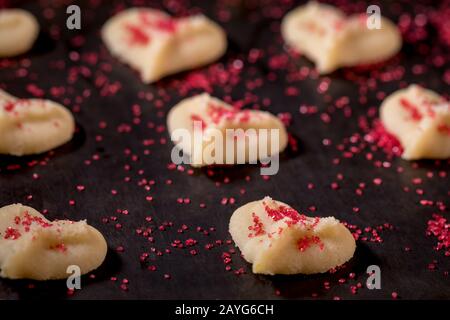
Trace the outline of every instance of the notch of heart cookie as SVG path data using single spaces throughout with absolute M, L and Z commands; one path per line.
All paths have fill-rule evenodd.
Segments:
M 75 130 L 75 122 L 71 112 L 61 105 L 53 101 L 40 99 L 20 99 L 13 96 L 0 89 L 0 154 L 8 154 L 18 156 L 41 153 L 52 149 L 62 145 L 72 139 L 73 134 Z
M 380 109 L 380 116 L 382 123 L 386 130 L 395 136 L 400 142 L 403 148 L 403 152 L 402 157 L 407 160 L 428 159 L 445 159 L 450 158 L 450 103 L 433 91 L 425 89 L 417 85 L 410 85 L 408 88 L 399 90 L 387 97 L 383 102 Z
M 234 241 L 241 251 L 245 260 L 253 264 L 253 272 L 264 274 L 296 274 L 301 273 L 305 274 L 322 273 L 343 264 L 353 256 L 356 246 L 354 238 L 350 231 L 336 219 L 332 217 L 323 218 L 315 217 L 307 217 L 284 203 L 266 197 L 261 200 L 248 203 L 235 211 L 230 219 L 229 230 Z
M 147 8 L 131 8 L 119 13 L 107 21 L 102 29 L 102 38 L 110 52 L 120 60 L 130 65 L 139 72 L 143 81 L 149 83 L 156 81 L 168 75 L 210 64 L 224 54 L 227 44 L 226 35 L 221 27 L 203 15 L 198 15 L 180 18 L 173 18 L 161 11 Z
M 190 164 L 195 167 L 216 164 L 232 164 L 255 163 L 259 160 L 264 160 L 280 153 L 286 148 L 288 139 L 287 131 L 281 120 L 268 112 L 256 110 L 241 110 L 205 93 L 185 99 L 172 108 L 168 115 L 167 125 L 173 141 L 185 154 L 190 156 Z M 181 139 L 178 135 L 180 131 L 188 136 Z
M 310 1 L 308 4 L 297 8 L 288 13 L 283 20 L 281 29 L 284 40 L 290 46 L 316 63 L 317 70 L 322 74 L 330 73 L 339 68 L 370 64 L 383 61 L 393 56 L 401 49 L 402 41 L 400 33 L 396 25 L 384 17 L 380 17 L 380 29 L 369 29 L 366 22 L 368 17 L 363 14 L 346 17 L 342 11 L 335 7 Z
M 79 267 L 81 274 L 88 273 L 101 265 L 105 258 L 107 250 L 107 244 L 101 233 L 84 221 L 75 222 L 66 220 L 49 221 L 40 213 L 34 209 L 20 204 L 15 204 L 0 208 L 0 276 L 12 279 L 21 279 L 25 278 L 39 280 L 63 279 L 68 277 L 67 268 L 73 265 Z

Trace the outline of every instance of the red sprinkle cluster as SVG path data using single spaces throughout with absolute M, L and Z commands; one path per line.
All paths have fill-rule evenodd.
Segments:
M 448 223 L 446 218 L 441 215 L 437 214 L 433 214 L 433 218 L 428 221 L 427 232 L 428 235 L 432 235 L 437 238 L 438 242 L 435 248 L 438 251 L 443 250 L 446 257 L 450 257 L 450 223 Z
M 289 226 L 297 224 L 300 224 L 307 228 L 307 230 L 313 230 L 317 225 L 320 221 L 320 217 L 315 217 L 311 223 L 311 219 L 292 208 L 287 206 L 281 205 L 276 208 L 272 208 L 264 202 L 263 203 L 264 208 L 269 217 L 275 221 L 286 219 L 286 224 Z M 320 249 L 322 250 L 324 246 L 321 240 L 318 236 L 306 236 L 298 240 L 298 247 L 300 251 L 304 251 L 312 245 L 315 244 L 319 245 Z M 281 233 L 283 229 L 279 229 L 279 233 Z
M 419 112 L 419 108 L 410 101 L 405 98 L 401 98 L 400 101 L 401 106 L 407 111 L 409 112 L 410 116 L 413 121 L 419 121 L 422 119 L 422 115 L 420 111 Z
M 53 226 L 40 217 L 31 215 L 27 212 L 23 212 L 23 217 L 18 216 L 14 217 L 14 224 L 16 225 L 20 225 L 24 226 L 24 231 L 29 233 L 31 226 L 33 223 L 38 224 L 39 227 L 46 228 Z M 5 229 L 5 234 L 4 239 L 17 240 L 21 235 L 17 228 L 7 227 L 6 231 Z
M 150 41 L 150 37 L 140 26 L 130 25 L 132 24 L 128 24 L 124 26 L 130 36 L 129 40 L 130 44 L 137 45 L 147 45 Z
M 141 22 L 144 27 L 149 28 L 158 29 L 156 30 L 169 33 L 173 33 L 176 32 L 177 28 L 177 20 L 169 17 L 161 17 L 154 19 L 155 17 L 146 13 L 141 13 L 139 16 Z
M 378 147 L 383 150 L 389 155 L 399 156 L 403 153 L 403 149 L 399 140 L 393 135 L 386 130 L 384 126 L 380 120 L 374 120 L 372 129 L 365 135 L 365 140 L 376 145 Z
M 263 205 L 266 212 L 269 216 L 271 218 L 275 221 L 278 221 L 282 219 L 287 218 L 291 220 L 291 221 L 300 222 L 304 224 L 306 223 L 307 219 L 308 218 L 304 215 L 299 213 L 299 212 L 292 208 L 287 206 L 281 205 L 276 208 L 273 208 L 264 202 L 263 201 Z
M 318 245 L 321 251 L 324 247 L 324 244 L 318 236 L 306 236 L 306 237 L 299 239 L 297 243 L 298 249 L 302 252 L 306 251 L 309 248 L 313 245 Z
M 168 33 L 172 33 L 176 32 L 177 28 L 177 20 L 169 17 L 155 17 L 154 15 L 145 13 L 139 14 L 140 25 L 126 24 L 125 27 L 126 30 L 130 36 L 129 41 L 131 45 L 139 45 L 143 46 L 148 44 L 151 40 L 151 37 L 146 30 L 148 29 L 152 29 Z
M 248 122 L 250 119 L 250 114 L 249 110 L 244 110 L 240 111 L 240 110 L 236 108 L 230 109 L 216 104 L 210 103 L 208 107 L 208 115 L 214 124 L 218 124 L 221 120 L 229 121 Z
M 248 235 L 249 238 L 256 237 L 262 235 L 263 235 L 266 233 L 264 228 L 264 224 L 263 224 L 258 216 L 253 212 L 252 214 L 253 224 L 253 225 L 248 227 L 249 230 L 253 232 Z
M 7 227 L 7 229 L 5 231 L 4 239 L 7 240 L 15 240 L 21 237 L 21 234 L 18 229 L 16 229 L 11 227 Z

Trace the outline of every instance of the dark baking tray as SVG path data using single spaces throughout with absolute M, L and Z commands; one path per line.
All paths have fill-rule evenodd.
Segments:
M 290 1 L 134 1 L 78 1 L 82 11 L 82 29 L 71 31 L 65 28 L 67 2 L 6 1 L 6 5 L 22 7 L 34 13 L 40 21 L 41 31 L 38 41 L 30 52 L 17 58 L 0 60 L 0 86 L 17 96 L 30 97 L 34 84 L 43 90 L 44 96 L 58 101 L 73 109 L 79 129 L 70 143 L 47 154 L 21 158 L 0 156 L 0 206 L 21 202 L 39 210 L 48 209 L 48 218 L 86 219 L 103 232 L 109 245 L 109 252 L 103 265 L 90 276 L 83 276 L 81 290 L 69 295 L 64 281 L 45 282 L 0 280 L 0 299 L 68 298 L 73 299 L 307 299 L 391 299 L 394 291 L 402 299 L 450 299 L 449 260 L 442 250 L 436 251 L 437 238 L 426 234 L 427 224 L 434 212 L 449 218 L 449 209 L 440 210 L 436 202 L 449 206 L 449 161 L 429 161 L 409 162 L 389 157 L 379 150 L 373 152 L 376 160 L 368 161 L 365 155 L 372 146 L 365 145 L 362 152 L 350 158 L 344 157 L 338 145 L 350 146 L 348 138 L 356 133 L 364 134 L 357 119 L 380 104 L 379 92 L 390 93 L 407 83 L 420 83 L 441 93 L 448 92 L 448 48 L 439 36 L 440 32 L 430 19 L 407 25 L 411 41 L 404 44 L 402 51 L 396 58 L 376 67 L 338 71 L 326 77 L 309 76 L 302 80 L 291 79 L 297 69 L 313 66 L 306 58 L 296 59 L 286 53 L 279 32 L 279 23 L 283 13 L 297 5 Z M 289 150 L 283 154 L 279 173 L 266 181 L 260 176 L 258 166 L 191 170 L 187 165 L 184 171 L 169 170 L 171 143 L 164 127 L 166 114 L 170 107 L 183 98 L 199 92 L 199 74 L 205 75 L 215 95 L 222 98 L 228 94 L 235 100 L 243 99 L 256 79 L 264 79 L 263 84 L 250 91 L 260 100 L 256 103 L 274 113 L 289 112 L 293 116 L 289 131 L 298 143 L 298 151 Z M 363 229 L 388 224 L 379 234 L 383 242 L 358 241 L 354 258 L 337 272 L 308 276 L 265 276 L 252 274 L 250 266 L 236 253 L 232 254 L 232 271 L 227 271 L 221 255 L 233 248 L 228 231 L 229 218 L 236 207 L 268 195 L 312 215 L 333 216 Z M 175 75 L 152 85 L 143 85 L 136 73 L 110 56 L 99 39 L 99 28 L 113 12 L 133 4 L 164 9 L 177 15 L 201 11 L 219 22 L 228 32 L 229 49 L 214 69 L 202 68 L 198 72 Z M 446 2 L 426 1 L 399 2 L 385 1 L 379 4 L 383 14 L 398 22 L 404 14 L 422 14 L 429 18 L 431 12 L 446 9 Z M 375 73 L 391 72 L 400 66 L 404 68 L 403 77 L 384 82 L 377 80 L 377 86 L 366 93 L 367 103 L 359 103 L 357 82 L 368 83 Z M 381 266 L 382 290 L 364 289 L 367 266 Z M 348 97 L 352 116 L 346 117 L 341 109 L 333 108 L 334 101 L 343 96 Z M 353 12 L 365 10 L 367 2 L 336 1 L 339 5 Z M 184 241 L 190 238 L 197 240 L 196 246 L 181 249 L 170 246 L 176 240 Z M 316 106 L 319 112 L 307 115 L 298 112 L 301 105 Z M 135 230 L 152 227 L 153 243 Z M 255 47 L 265 52 L 257 62 L 248 62 L 248 55 L 255 56 Z M 325 78 L 331 81 L 327 92 L 319 93 L 316 89 Z M 121 85 L 116 93 L 102 96 L 102 91 L 114 90 L 116 83 Z M 350 289 L 359 282 L 364 286 L 354 295 Z M 141 98 L 139 92 L 155 96 L 151 102 Z M 361 196 L 356 190 L 361 182 L 367 184 Z M 423 39 L 413 39 L 422 30 L 429 32 Z M 289 87 L 299 88 L 299 95 L 289 95 Z M 178 204 L 177 198 L 190 198 L 190 204 Z M 141 114 L 133 113 L 133 104 L 141 105 Z M 235 198 L 235 203 L 222 204 L 223 198 Z M 434 205 L 421 205 L 420 200 L 433 200 Z M 272 99 L 269 107 L 262 105 L 263 98 Z M 86 90 L 90 90 L 90 96 L 77 100 Z M 327 123 L 322 113 L 331 114 L 331 122 Z M 148 251 L 149 257 L 141 262 L 140 255 Z M 331 139 L 332 146 L 324 146 L 323 139 Z M 182 233 L 177 232 L 184 223 L 189 228 Z M 340 189 L 334 190 L 329 185 L 337 181 Z M 77 192 L 76 185 L 85 185 L 85 191 Z M 208 243 L 216 244 L 209 251 L 203 247 Z M 379 186 L 372 183 L 376 177 L 383 181 Z M 425 72 L 421 72 L 415 65 L 425 66 Z M 147 270 L 150 265 L 156 265 L 156 271 Z M 150 187 L 149 192 L 143 187 L 145 181 Z M 313 183 L 316 188 L 309 190 L 308 183 Z M 227 72 L 219 72 L 221 63 Z M 66 88 L 62 94 L 55 87 Z M 197 85 L 186 89 L 186 83 Z M 245 272 L 236 276 L 237 269 Z M 69 80 L 77 73 L 76 81 Z

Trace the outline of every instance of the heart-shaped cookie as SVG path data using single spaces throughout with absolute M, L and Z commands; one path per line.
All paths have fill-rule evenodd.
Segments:
M 369 29 L 366 22 L 367 18 L 366 14 L 347 16 L 336 7 L 315 2 L 310 2 L 307 4 L 299 7 L 288 13 L 283 20 L 281 29 L 283 37 L 286 43 L 316 63 L 317 70 L 322 74 L 330 73 L 339 68 L 370 64 L 380 62 L 393 56 L 401 49 L 402 41 L 400 33 L 396 25 L 384 17 L 380 17 L 380 28 Z
M 445 159 L 450 158 L 450 103 L 433 91 L 425 89 L 417 85 L 410 85 L 408 88 L 399 90 L 387 97 L 383 102 L 380 109 L 380 117 L 383 125 L 387 131 L 395 136 L 400 142 L 403 148 L 402 158 L 409 160 L 426 159 Z
M 229 226 L 230 234 L 242 253 L 245 260 L 253 264 L 253 272 L 264 274 L 307 274 L 322 273 L 341 265 L 352 258 L 356 248 L 355 239 L 349 230 L 334 217 L 321 218 L 317 217 L 307 217 L 284 203 L 273 200 L 268 196 L 261 200 L 251 202 L 237 209 L 232 215 Z
M 174 142 L 186 155 L 190 155 L 190 164 L 195 167 L 216 164 L 232 164 L 255 163 L 259 160 L 267 159 L 283 151 L 287 144 L 288 138 L 286 130 L 282 122 L 275 116 L 268 112 L 253 110 L 240 110 L 205 93 L 183 100 L 173 107 L 169 113 L 167 122 L 169 131 Z
M 0 9 L 0 57 L 10 57 L 22 54 L 30 49 L 33 45 L 39 33 L 39 26 L 35 17 L 27 11 L 19 9 Z
M 4 91 L 0 89 L 0 154 L 8 154 L 18 156 L 41 153 L 57 147 L 71 140 L 75 129 L 75 122 L 71 112 L 61 105 L 53 101 L 40 99 L 19 99 L 10 95 Z
M 180 18 L 173 18 L 161 11 L 147 8 L 132 8 L 121 12 L 108 20 L 102 29 L 102 38 L 110 52 L 120 60 L 128 64 L 140 72 L 143 81 L 148 84 L 168 75 L 202 66 L 211 63 L 224 54 L 227 45 L 226 36 L 221 27 L 203 15 L 198 15 Z
M 66 271 L 70 265 L 79 266 L 81 274 L 88 273 L 101 265 L 105 258 L 107 250 L 107 244 L 101 233 L 84 221 L 75 222 L 67 220 L 49 221 L 40 213 L 34 209 L 20 204 L 15 204 L 0 208 L 0 276 L 13 279 L 22 279 L 22 278 L 39 280 L 64 279 L 71 275 Z

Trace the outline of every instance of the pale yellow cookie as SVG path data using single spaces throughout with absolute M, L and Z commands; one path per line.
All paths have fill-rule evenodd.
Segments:
M 67 273 L 68 267 L 74 265 L 79 267 L 82 274 L 88 273 L 101 265 L 105 258 L 107 250 L 107 244 L 101 233 L 84 221 L 75 222 L 67 220 L 49 221 L 40 213 L 34 209 L 20 204 L 14 204 L 0 208 L 0 276 L 12 279 L 20 279 L 25 278 L 39 280 L 62 279 L 69 277 L 72 273 Z
M 394 135 L 400 142 L 404 150 L 402 156 L 406 160 L 429 159 L 445 159 L 450 158 L 450 103 L 433 91 L 425 89 L 417 85 L 410 85 L 408 88 L 399 90 L 387 97 L 383 102 L 380 109 L 380 116 L 382 123 L 387 131 Z
M 255 110 L 239 110 L 220 100 L 205 93 L 182 100 L 170 110 L 167 120 L 168 129 L 173 141 L 187 154 L 191 156 L 191 165 L 197 167 L 214 164 L 239 164 L 258 161 L 281 152 L 287 147 L 288 137 L 286 129 L 280 119 L 268 112 Z M 180 136 L 184 132 L 189 136 Z
M 355 239 L 349 230 L 334 217 L 321 218 L 317 217 L 307 217 L 284 203 L 273 200 L 268 196 L 259 201 L 251 202 L 237 209 L 233 214 L 230 220 L 229 231 L 234 241 L 241 251 L 245 260 L 253 264 L 253 272 L 272 275 L 277 274 L 307 274 L 322 273 L 343 264 L 352 258 L 356 248 Z
M 120 60 L 130 65 L 140 73 L 143 82 L 150 83 L 158 80 L 168 75 L 195 68 L 214 62 L 224 54 L 227 46 L 226 35 L 222 28 L 205 16 L 201 15 L 179 18 L 173 18 L 161 11 L 147 8 L 132 8 L 121 12 L 108 20 L 102 29 L 102 38 L 110 52 Z
M 18 156 L 41 153 L 52 149 L 62 145 L 71 140 L 75 129 L 75 121 L 70 111 L 58 103 L 49 100 L 37 99 L 20 99 L 12 96 L 0 89 L 0 154 L 8 154 Z
M 26 52 L 32 47 L 39 33 L 39 25 L 35 17 L 30 13 L 21 9 L 0 9 L 0 57 L 12 57 Z
M 315 62 L 318 71 L 322 74 L 330 73 L 341 67 L 348 67 L 369 64 L 383 61 L 393 56 L 401 49 L 402 41 L 400 33 L 396 25 L 384 17 L 380 17 L 380 29 L 369 29 L 366 22 L 366 14 L 347 16 L 339 9 L 333 6 L 310 1 L 308 4 L 298 7 L 287 14 L 283 19 L 281 29 L 283 37 L 286 43 Z

